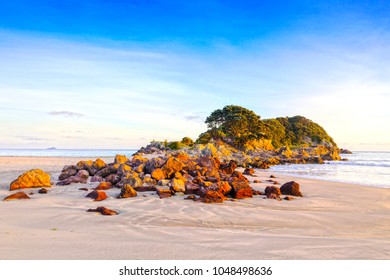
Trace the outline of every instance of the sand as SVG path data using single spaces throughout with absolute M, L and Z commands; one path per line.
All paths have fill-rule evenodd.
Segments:
M 26 170 L 40 168 L 50 173 L 55 183 L 64 165 L 77 163 L 79 159 L 75 158 L 0 157 L 0 259 L 33 260 L 45 259 L 54 260 L 114 260 L 127 259 L 131 260 L 176 259 L 190 260 L 221 259 L 280 259 L 285 260 L 390 259 L 390 189 L 385 189 L 293 177 L 275 174 L 280 183 L 294 180 L 300 183 L 304 197 L 288 201 L 267 200 L 260 196 L 250 199 L 227 201 L 222 204 L 207 204 L 185 200 L 183 195 L 161 200 L 153 192 L 139 193 L 138 197 L 118 200 L 119 188 L 107 191 L 109 197 L 106 201 L 95 202 L 85 196 L 88 192 L 80 191 L 80 187 L 94 188 L 98 183 L 85 185 L 75 184 L 63 187 L 55 186 L 50 189 L 48 194 L 37 194 L 38 189 L 27 189 L 27 193 L 34 192 L 30 200 L 12 201 L 3 201 L 4 197 L 15 192 L 9 192 L 9 184 Z M 86 209 L 104 206 L 119 212 L 119 216 L 105 216 L 95 213 L 87 213 Z M 270 177 L 270 171 L 257 171 L 255 179 L 264 181 Z M 267 183 L 251 184 L 256 189 L 263 191 Z M 111 162 L 111 158 L 104 160 Z

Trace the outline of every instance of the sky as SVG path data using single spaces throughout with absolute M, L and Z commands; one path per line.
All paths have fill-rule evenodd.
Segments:
M 227 105 L 239 105 L 254 111 L 264 119 L 269 118 L 302 115 L 322 125 L 339 146 L 353 150 L 390 150 L 390 2 L 383 0 L 342 1 L 328 0 L 266 1 L 200 0 L 196 1 L 128 0 L 45 1 L 41 0 L 0 0 L 0 148 L 46 148 L 54 146 L 58 148 L 139 148 L 154 140 L 179 140 L 185 136 L 195 139 L 207 129 L 204 121 L 211 112 Z

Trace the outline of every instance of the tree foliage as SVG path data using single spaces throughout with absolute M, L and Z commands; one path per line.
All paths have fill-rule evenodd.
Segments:
M 261 120 L 259 116 L 252 111 L 240 106 L 230 105 L 218 110 L 213 111 L 205 121 L 209 130 L 200 135 L 196 142 L 204 144 L 210 142 L 212 139 L 217 140 L 221 140 L 238 148 L 242 148 L 261 139 L 268 139 L 272 141 L 272 145 L 276 148 L 283 146 L 297 146 L 305 144 L 318 144 L 325 141 L 337 147 L 337 145 L 321 126 L 302 116 L 288 117 L 284 117 Z
M 209 130 L 208 132 L 213 139 L 221 139 L 235 145 L 235 146 L 240 147 L 244 145 L 247 141 L 263 137 L 264 125 L 259 116 L 252 111 L 240 106 L 230 105 L 223 108 L 213 111 L 210 116 L 205 120 Z

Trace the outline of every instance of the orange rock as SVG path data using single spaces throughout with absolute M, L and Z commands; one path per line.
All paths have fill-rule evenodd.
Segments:
M 134 189 L 130 184 L 125 184 L 121 189 L 121 193 L 119 194 L 117 198 L 119 199 L 122 198 L 128 198 L 137 196 L 137 192 Z
M 9 196 L 3 199 L 6 201 L 10 200 L 25 199 L 30 199 L 30 197 L 24 192 L 18 192 L 13 194 Z
M 118 215 L 118 213 L 117 212 L 112 210 L 105 207 L 98 207 L 95 209 L 90 209 L 86 211 L 89 212 L 97 212 L 102 214 L 103 215 Z
M 170 157 L 166 162 L 162 168 L 162 169 L 165 174 L 165 178 L 171 178 L 173 174 L 174 174 L 177 172 L 182 170 L 184 166 L 184 164 L 180 161 L 173 157 Z
M 34 188 L 51 187 L 50 176 L 49 174 L 39 169 L 33 169 L 21 175 L 15 180 L 10 184 L 10 191 L 18 189 L 29 188 Z
M 103 191 L 99 191 L 95 190 L 93 191 L 86 196 L 87 197 L 94 199 L 94 201 L 101 201 L 107 199 L 107 196 L 105 192 Z
M 124 155 L 116 155 L 115 158 L 114 163 L 117 164 L 126 164 L 129 159 Z
M 185 182 L 183 180 L 179 179 L 176 179 L 176 178 L 172 180 L 171 185 L 172 183 L 172 188 L 174 192 L 180 192 L 185 193 L 186 189 L 185 186 Z
M 232 188 L 228 182 L 227 181 L 223 181 L 219 183 L 218 182 L 219 190 L 220 192 L 226 196 L 227 195 L 229 195 L 232 190 Z
M 107 190 L 112 188 L 112 183 L 108 182 L 102 182 L 94 189 L 97 190 Z
M 145 164 L 148 160 L 148 159 L 143 157 L 139 155 L 135 155 L 135 157 L 134 155 L 130 162 L 130 165 L 135 167 L 136 166 L 140 166 L 138 165 Z
M 208 190 L 205 195 L 201 198 L 199 200 L 205 203 L 221 203 L 225 200 L 227 199 L 222 193 L 218 191 Z
M 162 169 L 158 168 L 152 171 L 154 172 L 151 173 L 151 177 L 156 180 L 159 181 L 165 179 L 165 174 Z

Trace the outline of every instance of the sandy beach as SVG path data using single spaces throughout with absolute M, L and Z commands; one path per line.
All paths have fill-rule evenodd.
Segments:
M 256 259 L 311 260 L 344 259 L 390 259 L 390 189 L 386 189 L 292 177 L 274 173 L 281 184 L 293 180 L 299 182 L 303 196 L 290 201 L 267 200 L 262 196 L 241 200 L 227 201 L 222 204 L 207 204 L 185 200 L 183 196 L 161 199 L 152 192 L 138 193 L 138 197 L 118 200 L 119 188 L 106 191 L 109 197 L 106 201 L 95 202 L 85 197 L 87 193 L 78 189 L 82 187 L 94 188 L 99 183 L 90 183 L 86 185 L 53 186 L 47 194 L 38 194 L 38 189 L 26 189 L 26 193 L 34 192 L 30 200 L 12 201 L 2 201 L 10 193 L 8 185 L 22 173 L 33 168 L 40 168 L 49 173 L 55 184 L 64 164 L 77 164 L 79 158 L 0 157 L 0 226 L 0 259 L 58 259 L 62 260 L 73 259 L 110 260 L 127 259 Z M 119 216 L 105 216 L 85 211 L 99 206 L 104 206 L 119 212 Z M 257 178 L 249 177 L 251 182 L 255 179 L 264 181 L 270 177 L 270 172 L 257 170 Z M 255 189 L 263 191 L 267 183 L 250 184 Z M 113 158 L 105 158 L 105 162 L 111 162 Z

